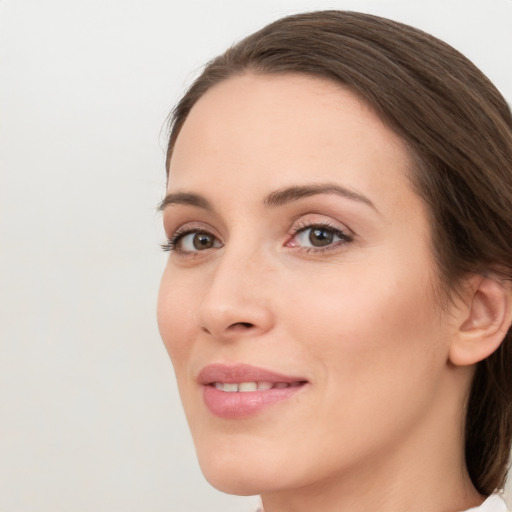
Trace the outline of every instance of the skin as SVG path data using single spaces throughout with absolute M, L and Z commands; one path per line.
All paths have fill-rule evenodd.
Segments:
M 236 494 L 261 494 L 266 512 L 335 511 L 457 511 L 479 504 L 482 500 L 468 478 L 464 464 L 462 432 L 464 399 L 472 374 L 472 366 L 452 364 L 449 355 L 461 323 L 459 313 L 439 308 L 436 293 L 436 275 L 426 209 L 408 181 L 411 162 L 402 140 L 384 125 L 375 113 L 347 89 L 323 79 L 291 74 L 270 76 L 247 74 L 225 80 L 208 91 L 194 106 L 176 142 L 170 166 L 169 193 L 187 192 L 203 196 L 211 205 L 169 204 L 164 209 L 165 232 L 171 239 L 178 229 L 211 232 L 212 247 L 200 250 L 193 247 L 194 233 L 181 238 L 171 253 L 162 278 L 158 308 L 159 329 L 174 366 L 182 400 L 204 475 L 217 489 Z M 309 382 L 298 394 L 245 419 L 223 419 L 212 415 L 205 405 L 196 375 L 209 363 L 247 363 L 283 374 L 304 376 Z M 285 187 L 332 183 L 362 196 L 369 201 L 323 192 L 275 206 L 265 205 L 266 196 Z M 343 232 L 348 238 L 334 236 L 333 242 L 320 248 L 312 246 L 307 226 L 325 224 L 330 233 Z

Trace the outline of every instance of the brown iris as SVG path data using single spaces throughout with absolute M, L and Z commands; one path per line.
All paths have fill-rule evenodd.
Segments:
M 309 240 L 312 245 L 316 247 L 324 246 L 328 245 L 332 243 L 334 238 L 334 233 L 330 230 L 323 228 L 311 228 L 309 236 Z
M 215 238 L 211 234 L 205 233 L 196 233 L 193 238 L 193 245 L 195 249 L 200 250 L 208 249 L 214 247 Z

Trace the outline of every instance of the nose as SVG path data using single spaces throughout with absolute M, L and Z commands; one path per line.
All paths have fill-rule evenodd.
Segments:
M 273 273 L 266 268 L 262 258 L 255 255 L 249 256 L 243 252 L 230 252 L 226 247 L 224 253 L 214 265 L 211 273 L 203 284 L 205 288 L 205 292 L 200 301 L 195 316 L 199 328 L 205 333 L 221 341 L 228 341 L 237 339 L 241 337 L 253 337 L 260 336 L 271 330 L 274 324 L 274 316 L 270 303 L 272 292 L 272 287 L 268 286 L 269 274 Z

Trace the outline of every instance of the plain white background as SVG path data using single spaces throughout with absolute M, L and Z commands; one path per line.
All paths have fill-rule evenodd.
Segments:
M 164 239 L 155 207 L 164 192 L 164 138 L 161 133 L 167 113 L 203 63 L 236 40 L 276 18 L 290 13 L 323 8 L 360 10 L 402 20 L 435 34 L 461 50 L 487 73 L 510 102 L 512 98 L 512 0 L 432 0 L 424 3 L 407 0 L 321 0 L 191 1 L 177 3 L 170 0 L 0 0 L 0 332 L 0 511 L 5 512 L 129 512 L 134 511 L 247 512 L 255 508 L 256 499 L 226 496 L 210 488 L 202 479 L 179 403 L 171 367 L 157 331 L 154 311 L 158 282 L 165 258 L 157 246 Z

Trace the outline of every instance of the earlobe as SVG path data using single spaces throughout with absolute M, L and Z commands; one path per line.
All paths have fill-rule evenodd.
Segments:
M 512 317 L 512 294 L 510 289 L 497 278 L 478 275 L 474 275 L 470 279 L 464 307 L 458 311 L 459 320 L 457 331 L 451 342 L 449 356 L 450 361 L 457 366 L 465 366 L 475 364 L 491 355 L 499 347 L 511 325 Z

